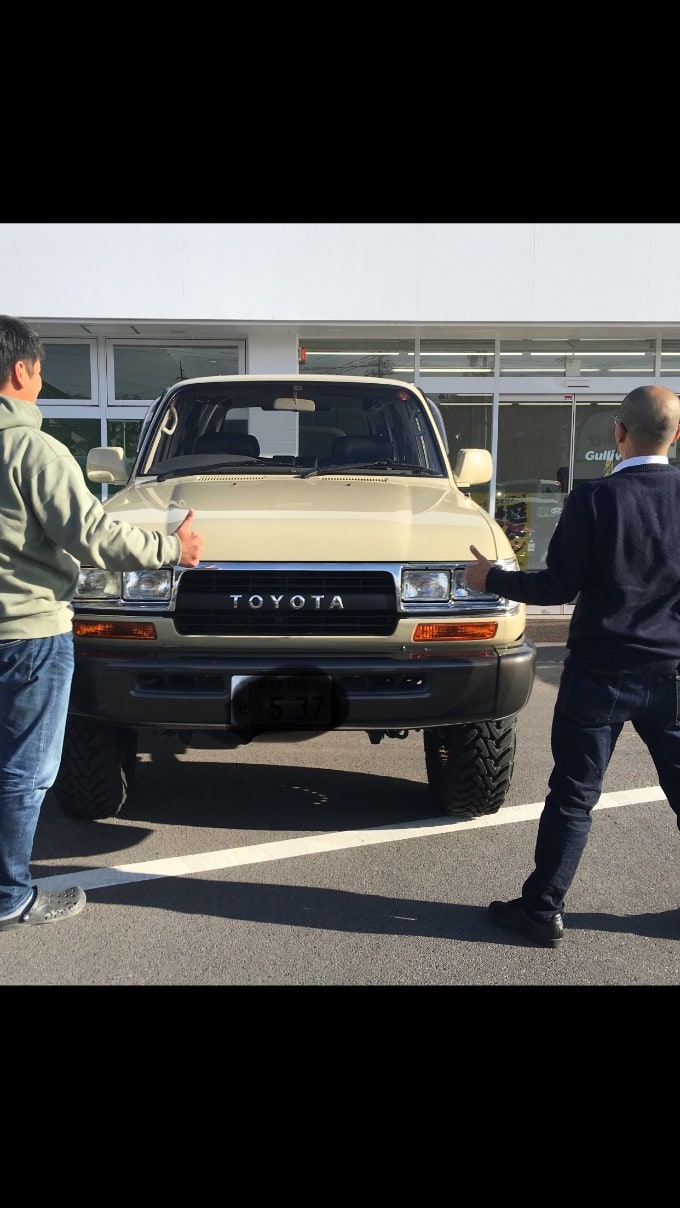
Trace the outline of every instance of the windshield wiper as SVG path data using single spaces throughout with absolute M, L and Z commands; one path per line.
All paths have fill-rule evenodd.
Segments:
M 227 462 L 223 460 L 205 465 L 186 466 L 165 470 L 155 476 L 158 482 L 162 482 L 169 478 L 204 474 L 209 473 L 221 472 L 228 475 L 234 468 L 251 467 L 264 467 L 271 468 L 272 463 L 266 459 L 262 458 L 247 457 Z M 277 466 L 276 469 L 288 469 L 289 467 Z
M 343 473 L 347 471 L 375 469 L 387 469 L 410 474 L 431 476 L 435 472 L 419 465 L 397 462 L 391 459 L 380 459 L 371 461 L 342 464 L 334 464 L 305 470 L 298 475 L 302 478 L 317 475 Z

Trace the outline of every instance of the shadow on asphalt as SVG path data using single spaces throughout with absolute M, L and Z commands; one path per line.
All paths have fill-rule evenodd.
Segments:
M 34 843 L 33 864 L 36 875 L 41 875 L 36 863 L 43 859 L 58 860 L 60 852 L 72 859 L 106 854 L 136 847 L 150 834 L 162 826 L 209 829 L 221 832 L 216 838 L 217 847 L 229 846 L 232 831 L 264 832 L 268 839 L 303 832 L 324 832 L 396 825 L 436 817 L 422 765 L 423 782 L 392 776 L 295 765 L 278 766 L 245 762 L 177 760 L 171 753 L 155 753 L 153 760 L 138 766 L 134 794 L 117 817 L 92 821 L 74 819 L 63 814 L 52 792 L 45 799 Z
M 138 885 L 123 885 L 87 891 L 92 902 L 176 912 L 184 916 L 199 915 L 228 920 L 261 923 L 345 933 L 423 937 L 535 949 L 549 953 L 552 959 L 563 949 L 546 949 L 501 930 L 489 919 L 486 907 L 431 901 L 290 884 L 254 883 L 229 879 L 216 881 L 167 877 L 157 882 L 145 882 L 143 896 Z M 643 936 L 648 939 L 677 940 L 680 936 L 680 910 L 670 910 L 655 914 L 622 916 L 603 913 L 570 913 L 565 920 L 567 932 L 562 944 L 565 949 L 569 943 L 569 930 Z M 248 879 L 248 868 L 234 871 Z

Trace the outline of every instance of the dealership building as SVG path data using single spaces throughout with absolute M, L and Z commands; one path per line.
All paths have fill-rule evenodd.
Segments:
M 616 456 L 613 418 L 624 395 L 637 385 L 658 382 L 680 392 L 680 224 L 656 223 L 31 223 L 0 225 L 3 284 L 1 312 L 22 317 L 41 334 L 46 350 L 40 406 L 45 429 L 64 441 L 84 465 L 88 448 L 111 443 L 132 454 L 148 406 L 172 380 L 216 374 L 336 373 L 398 379 L 419 385 L 442 409 L 452 461 L 461 447 L 486 447 L 492 452 L 493 477 L 476 497 L 505 524 L 523 566 L 539 567 L 561 508 L 562 492 L 576 482 L 611 472 Z

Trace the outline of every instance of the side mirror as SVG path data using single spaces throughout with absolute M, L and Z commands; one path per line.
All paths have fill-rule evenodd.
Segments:
M 490 452 L 485 449 L 460 449 L 453 470 L 453 476 L 459 488 L 490 482 L 493 470 L 493 465 Z
M 130 464 L 124 455 L 124 448 L 116 446 L 93 448 L 88 452 L 86 466 L 86 476 L 91 482 L 119 485 L 123 485 L 128 481 L 130 470 Z

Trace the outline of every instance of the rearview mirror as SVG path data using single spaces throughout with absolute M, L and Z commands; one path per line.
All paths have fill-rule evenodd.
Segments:
M 280 397 L 274 399 L 274 410 L 294 412 L 314 412 L 316 409 L 316 404 L 314 400 L 295 397 Z

